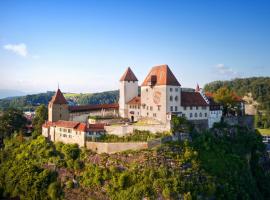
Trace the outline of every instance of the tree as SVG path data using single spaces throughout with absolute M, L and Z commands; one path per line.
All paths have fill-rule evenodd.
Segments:
M 2 138 L 5 137 L 10 137 L 12 133 L 22 131 L 24 128 L 27 122 L 27 120 L 23 115 L 22 111 L 12 108 L 9 109 L 2 114 L 4 115 L 0 117 L 0 129 Z
M 191 131 L 192 127 L 190 123 L 188 122 L 186 118 L 182 117 L 174 116 L 172 116 L 172 131 L 173 133 L 180 132 L 187 132 Z
M 236 104 L 236 97 L 235 93 L 231 91 L 228 87 L 224 86 L 220 88 L 214 94 L 214 101 L 222 105 L 224 110 L 224 114 L 226 115 L 228 113 L 229 109 L 234 107 Z
M 35 112 L 35 116 L 33 120 L 33 124 L 34 130 L 37 134 L 41 134 L 42 125 L 48 118 L 48 111 L 47 107 L 43 104 L 39 106 L 38 106 Z

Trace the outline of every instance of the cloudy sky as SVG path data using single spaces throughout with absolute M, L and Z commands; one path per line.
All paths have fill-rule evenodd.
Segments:
M 184 87 L 195 87 L 197 82 L 202 86 L 209 81 L 239 77 L 260 76 L 270 76 L 270 1 L 249 1 L 231 0 L 221 1 L 193 0 L 189 1 L 179 0 L 164 1 L 154 0 L 141 1 L 123 0 L 112 1 L 108 0 L 84 1 L 67 1 L 61 0 L 31 1 L 1 0 L 0 8 L 0 89 L 14 89 L 32 93 L 56 89 L 58 82 L 62 90 L 69 92 L 93 92 L 117 89 L 119 78 L 129 65 L 142 83 L 151 67 L 160 64 L 168 64 Z

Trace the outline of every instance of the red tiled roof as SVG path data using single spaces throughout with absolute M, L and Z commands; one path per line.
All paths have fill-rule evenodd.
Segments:
M 88 129 L 90 131 L 104 131 L 105 129 L 104 128 L 105 124 L 100 124 L 102 123 L 98 124 L 89 124 Z
M 50 103 L 55 104 L 67 104 L 67 102 L 60 89 L 58 89 L 54 96 L 52 98 L 50 102 Z
M 137 104 L 138 105 L 139 104 L 140 106 L 141 102 L 141 97 L 139 96 L 137 96 L 135 97 L 128 102 L 127 104 Z
M 124 74 L 122 76 L 120 80 L 121 81 L 138 81 L 137 77 L 135 75 L 131 69 L 132 68 L 128 67 Z
M 87 125 L 85 123 L 70 121 L 66 121 L 60 120 L 56 122 L 50 122 L 48 121 L 46 122 L 41 126 L 47 128 L 53 126 L 59 127 L 70 128 L 83 132 L 86 132 L 87 130 Z
M 208 105 L 201 95 L 200 93 L 192 92 L 181 92 L 181 106 L 208 106 Z
M 69 106 L 69 111 L 72 112 L 80 112 L 91 111 L 105 109 L 117 109 L 119 108 L 119 104 L 100 104 L 96 105 L 89 105 L 73 106 Z
M 151 81 L 153 81 L 156 83 L 153 85 L 166 85 L 177 86 L 181 86 L 180 84 L 168 66 L 169 65 L 159 65 L 161 66 L 157 66 L 153 67 L 147 76 L 142 84 L 142 86 L 148 86 Z

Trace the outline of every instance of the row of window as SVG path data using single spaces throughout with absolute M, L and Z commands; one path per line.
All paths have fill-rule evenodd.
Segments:
M 61 128 L 59 128 L 59 131 L 62 132 L 66 132 L 71 133 L 71 129 Z
M 153 113 L 153 117 L 157 117 L 156 113 Z M 147 111 L 147 116 L 149 116 L 149 113 Z
M 193 108 L 197 110 L 199 109 L 199 106 L 189 106 L 189 109 L 192 110 L 193 110 Z M 202 108 L 201 106 L 202 110 L 206 110 L 206 106 L 202 106 Z M 184 106 L 183 109 L 186 110 L 187 108 L 187 106 Z
M 68 138 L 66 137 L 71 138 L 72 138 L 72 135 L 62 134 L 60 134 L 60 137 L 63 137 Z
M 152 108 L 154 107 L 150 106 L 143 105 L 143 109 L 144 109 L 152 111 L 154 109 Z M 159 104 L 157 107 L 158 111 L 160 111 L 161 107 Z
M 175 110 L 173 106 L 171 106 L 170 109 L 171 112 L 175 111 L 176 113 L 178 110 L 178 106 L 175 106 Z
M 130 108 L 133 109 L 140 109 L 140 106 L 138 105 L 139 106 L 135 105 L 130 105 Z
M 194 113 L 194 118 L 197 118 L 198 117 L 198 113 Z M 193 118 L 193 113 L 190 113 L 190 118 Z M 199 114 L 200 119 L 203 115 L 202 113 L 199 113 Z M 204 117 L 207 117 L 207 113 L 204 113 Z
M 174 100 L 177 101 L 178 101 L 178 96 L 175 96 Z M 170 96 L 170 101 L 173 101 L 173 96 Z

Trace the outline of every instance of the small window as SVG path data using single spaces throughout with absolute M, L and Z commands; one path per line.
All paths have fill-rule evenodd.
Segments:
M 173 90 L 173 88 L 170 88 L 170 92 L 174 91 Z
M 201 114 L 200 112 L 199 117 L 202 117 L 202 113 Z
M 175 101 L 178 101 L 178 96 L 175 96 Z
M 207 117 L 207 113 L 205 113 L 205 117 Z
M 149 115 L 148 111 L 147 113 L 147 117 Z
M 156 113 L 153 113 L 153 117 L 156 117 Z
M 152 105 L 151 107 L 150 105 L 150 111 L 154 110 L 153 109 Z
M 191 111 L 193 109 L 191 105 L 190 108 Z
M 178 88 L 175 88 L 175 92 L 178 92 Z
M 198 106 L 196 106 L 196 110 L 198 110 Z
M 148 92 L 148 89 L 146 89 L 146 92 Z
M 185 114 L 183 112 L 182 117 L 185 117 Z
M 194 117 L 193 116 L 192 112 L 191 114 L 190 112 L 190 118 Z
M 197 113 L 195 113 L 195 118 L 197 118 Z
M 171 95 L 170 97 L 170 101 L 173 101 L 173 97 Z
M 186 110 L 186 106 L 184 106 L 184 110 Z
M 170 107 L 171 112 L 173 112 L 173 106 Z
M 158 111 L 160 111 L 161 106 L 160 105 L 156 106 L 158 107 Z
M 175 107 L 175 111 L 177 112 L 178 111 L 178 107 L 176 105 Z

